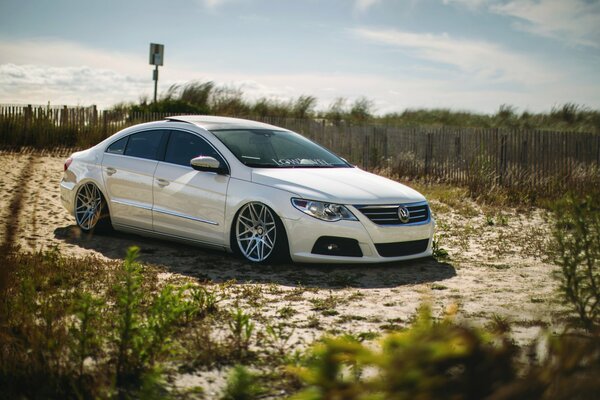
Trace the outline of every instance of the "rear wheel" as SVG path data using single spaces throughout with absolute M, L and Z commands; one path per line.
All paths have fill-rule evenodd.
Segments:
M 260 263 L 265 263 L 282 261 L 289 256 L 288 243 L 284 227 L 277 215 L 265 204 L 257 202 L 252 202 L 243 206 L 237 214 L 234 222 L 234 226 L 232 230 L 232 247 L 236 252 L 251 262 Z
M 95 230 L 106 229 L 110 227 L 110 220 L 108 210 L 105 199 L 96 185 L 92 183 L 86 183 L 80 187 L 77 193 L 75 201 L 75 219 L 80 229 L 87 233 Z

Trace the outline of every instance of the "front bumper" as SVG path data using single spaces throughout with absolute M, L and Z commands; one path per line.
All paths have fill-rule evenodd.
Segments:
M 416 225 L 403 225 L 383 226 L 375 224 L 359 213 L 354 212 L 360 221 L 348 221 L 326 222 L 303 214 L 297 219 L 282 219 L 286 230 L 289 244 L 291 259 L 296 262 L 325 263 L 377 263 L 407 260 L 432 256 L 432 244 L 435 222 L 432 216 L 427 223 Z M 312 253 L 314 246 L 318 239 L 325 236 L 353 239 L 357 241 L 362 253 L 362 257 L 350 256 L 325 255 Z M 376 244 L 420 241 L 421 240 L 429 240 L 425 251 L 414 254 L 394 257 L 384 257 L 378 252 Z

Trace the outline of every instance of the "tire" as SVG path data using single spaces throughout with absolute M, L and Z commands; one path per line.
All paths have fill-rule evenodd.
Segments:
M 107 204 L 101 192 L 94 183 L 89 182 L 82 185 L 78 190 L 75 199 L 75 217 L 78 227 L 85 233 L 102 232 L 110 230 L 111 226 L 110 221 L 110 217 Z
M 275 212 L 263 203 L 257 202 L 251 202 L 244 205 L 237 213 L 234 220 L 231 232 L 231 247 L 236 254 L 251 262 L 262 264 L 277 263 L 289 260 L 289 250 L 287 237 L 284 226 Z

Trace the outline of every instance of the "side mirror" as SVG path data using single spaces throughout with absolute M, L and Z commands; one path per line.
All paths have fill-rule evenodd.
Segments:
M 214 172 L 220 174 L 227 174 L 228 170 L 226 166 L 222 166 L 218 160 L 213 157 L 207 156 L 198 156 L 200 157 L 193 158 L 190 162 L 190 166 L 194 169 L 200 171 L 210 172 Z

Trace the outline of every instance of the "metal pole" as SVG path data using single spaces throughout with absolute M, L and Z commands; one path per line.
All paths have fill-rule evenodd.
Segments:
M 154 103 L 158 102 L 157 101 L 157 91 L 158 73 L 158 65 L 156 65 L 155 68 L 154 72 L 153 70 L 154 88 Z

